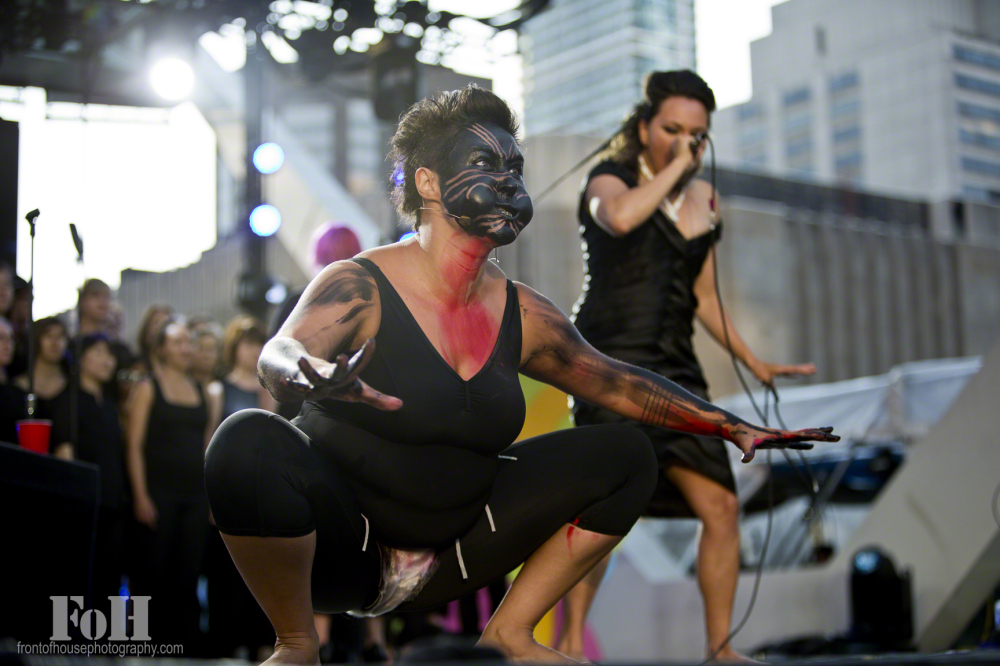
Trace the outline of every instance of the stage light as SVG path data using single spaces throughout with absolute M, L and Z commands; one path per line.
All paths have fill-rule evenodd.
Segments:
M 272 142 L 266 142 L 257 147 L 253 155 L 253 162 L 256 168 L 263 174 L 272 174 L 279 170 L 283 164 L 284 160 L 284 153 L 280 146 Z
M 265 295 L 265 300 L 269 303 L 275 305 L 283 303 L 287 296 L 287 289 L 283 283 L 275 282 L 267 291 Z
M 178 101 L 188 96 L 192 91 L 194 84 L 194 73 L 190 65 L 185 61 L 175 58 L 165 58 L 155 63 L 150 71 L 150 82 L 155 92 L 162 97 L 170 101 Z
M 281 224 L 281 215 L 277 208 L 268 204 L 261 204 L 252 211 L 249 217 L 250 226 L 252 231 L 259 236 L 266 237 L 273 235 L 279 228 Z
M 403 241 L 416 236 L 416 232 L 414 231 L 410 231 L 403 234 L 399 237 L 399 241 Z

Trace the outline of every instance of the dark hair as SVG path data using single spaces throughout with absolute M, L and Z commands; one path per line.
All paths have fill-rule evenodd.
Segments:
M 223 338 L 222 362 L 227 371 L 231 371 L 235 367 L 236 357 L 236 351 L 240 343 L 247 341 L 258 343 L 262 345 L 266 343 L 268 338 L 266 330 L 263 324 L 255 318 L 247 315 L 238 315 L 227 324 Z
M 41 351 L 41 339 L 51 328 L 58 328 L 62 330 L 63 336 L 68 338 L 68 328 L 63 321 L 55 317 L 45 317 L 35 321 L 33 327 L 34 344 L 36 357 Z
M 110 296 L 111 289 L 108 284 L 98 278 L 88 278 L 83 284 L 79 291 L 79 301 L 82 301 L 86 297 L 99 292 L 107 292 Z
M 441 93 L 417 102 L 401 118 L 396 132 L 391 141 L 390 159 L 394 167 L 390 178 L 391 198 L 401 217 L 414 219 L 414 229 L 420 224 L 419 210 L 423 202 L 415 183 L 415 173 L 418 168 L 425 167 L 437 172 L 454 145 L 460 131 L 476 123 L 493 124 L 508 132 L 517 140 L 519 126 L 515 115 L 505 101 L 492 92 L 471 84 L 463 89 Z
M 148 330 L 155 315 L 162 314 L 172 315 L 174 311 L 172 306 L 165 304 L 150 304 L 144 312 L 138 332 L 138 346 L 141 358 L 148 362 L 151 358 L 153 348 L 147 343 L 146 339 L 149 333 Z
M 713 91 L 699 75 L 689 70 L 672 70 L 674 71 L 652 72 L 647 75 L 644 86 L 644 99 L 634 107 L 610 143 L 608 148 L 600 154 L 602 159 L 612 159 L 633 172 L 637 171 L 637 160 L 643 149 L 639 136 L 639 120 L 649 122 L 658 113 L 662 103 L 671 97 L 684 97 L 700 102 L 710 115 L 717 108 Z

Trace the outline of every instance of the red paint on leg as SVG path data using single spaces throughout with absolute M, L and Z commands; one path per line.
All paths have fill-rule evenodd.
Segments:
M 571 539 L 573 534 L 575 530 L 575 526 L 578 525 L 580 519 L 578 516 L 568 527 L 566 539 L 567 539 L 567 548 L 571 553 Z

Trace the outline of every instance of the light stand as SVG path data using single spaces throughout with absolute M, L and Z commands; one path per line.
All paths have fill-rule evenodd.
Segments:
M 29 311 L 28 324 L 28 394 L 26 398 L 27 415 L 29 419 L 34 418 L 37 399 L 34 390 L 35 347 L 34 332 L 33 303 L 34 296 L 33 292 L 34 270 L 35 219 L 40 215 L 39 208 L 27 213 L 25 218 L 29 225 L 30 235 L 30 268 L 31 272 L 28 284 L 29 299 L 28 304 Z

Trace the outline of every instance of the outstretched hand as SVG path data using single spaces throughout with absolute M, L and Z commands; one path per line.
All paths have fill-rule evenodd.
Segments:
M 733 440 L 743 453 L 742 462 L 747 463 L 753 459 L 756 450 L 785 448 L 803 450 L 812 449 L 814 445 L 808 442 L 816 441 L 823 442 L 839 442 L 840 437 L 832 434 L 833 427 L 829 427 L 789 431 L 745 425 L 737 428 L 733 433 Z
M 384 394 L 375 390 L 359 379 L 359 375 L 370 360 L 375 350 L 375 339 L 370 339 L 351 357 L 344 353 L 338 355 L 332 364 L 312 357 L 301 357 L 298 362 L 298 371 L 294 376 L 282 380 L 284 385 L 301 396 L 303 400 L 320 400 L 329 398 L 350 402 L 362 402 L 386 411 L 395 411 L 402 407 L 402 401 L 398 398 Z

